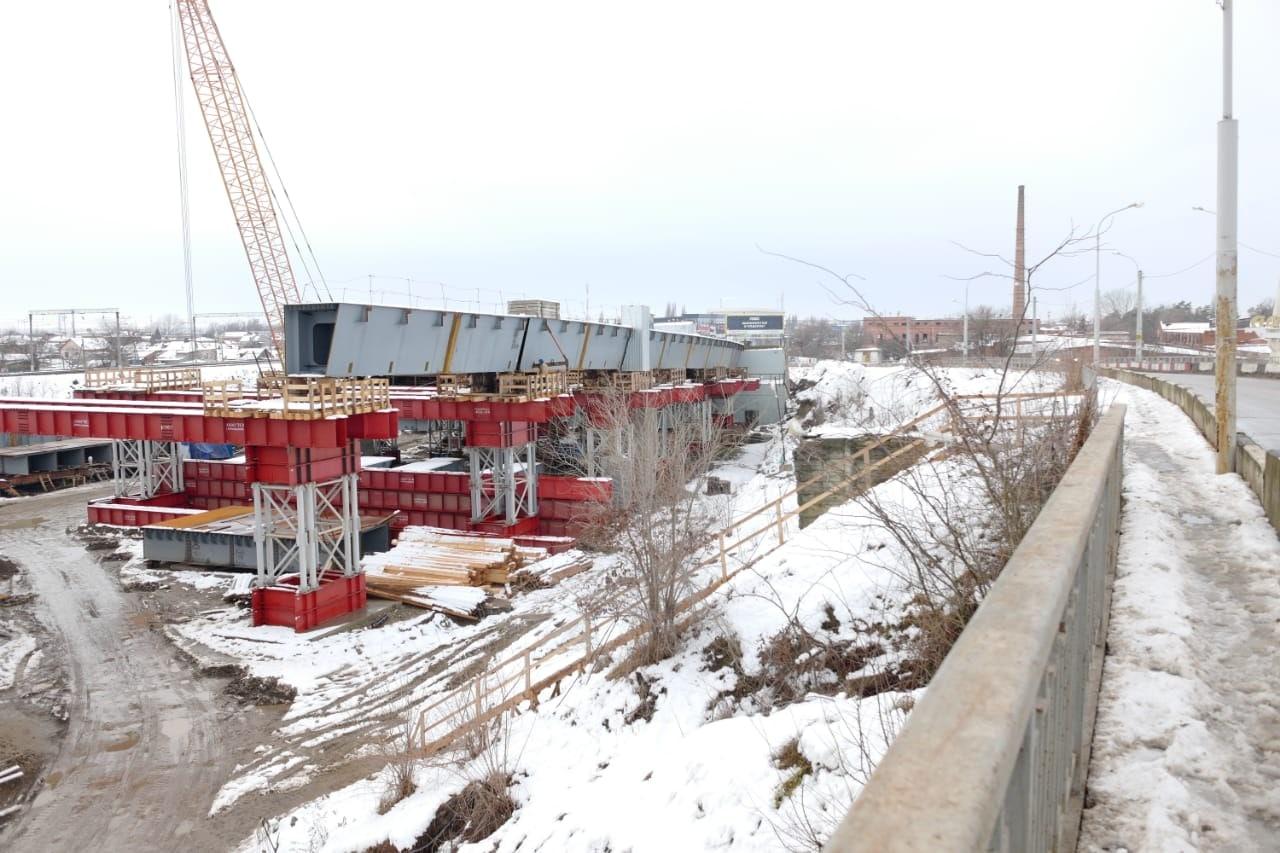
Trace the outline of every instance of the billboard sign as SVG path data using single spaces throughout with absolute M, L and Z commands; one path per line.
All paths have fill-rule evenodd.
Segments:
M 748 313 L 738 314 L 726 313 L 726 320 L 727 331 L 731 333 L 736 332 L 774 332 L 781 333 L 784 329 L 784 314 L 780 313 Z

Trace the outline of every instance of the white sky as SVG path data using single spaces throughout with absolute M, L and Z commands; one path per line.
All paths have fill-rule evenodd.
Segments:
M 499 293 L 559 299 L 580 311 L 589 284 L 592 312 L 625 303 L 768 306 L 841 316 L 810 270 L 759 253 L 758 245 L 866 276 L 865 291 L 881 311 L 957 314 L 964 287 L 943 277 L 977 272 L 987 265 L 949 242 L 1012 254 L 1016 184 L 1027 184 L 1030 255 L 1046 249 L 1077 224 L 1138 199 L 1146 206 L 1119 216 L 1108 242 L 1139 260 L 1149 275 L 1181 269 L 1213 252 L 1213 220 L 1191 206 L 1215 207 L 1215 124 L 1220 110 L 1220 13 L 1212 0 L 762 3 L 467 3 L 301 0 L 212 0 L 212 9 L 335 294 L 377 290 L 437 296 L 495 302 Z M 141 315 L 185 312 L 166 2 L 6 3 L 0 25 L 0 164 L 0 282 L 6 319 L 36 308 L 111 305 Z M 1238 0 L 1235 110 L 1241 126 L 1241 239 L 1280 254 L 1280 97 L 1277 4 Z M 256 297 L 195 103 L 187 96 L 197 311 L 254 309 Z M 1212 261 L 1178 277 L 1149 280 L 1147 301 L 1211 301 Z M 1241 248 L 1241 306 L 1274 294 L 1280 260 Z M 1092 305 L 1091 281 L 1072 292 L 1042 295 L 1041 316 Z M 1040 284 L 1070 284 L 1093 273 L 1092 256 L 1047 268 Z M 972 284 L 970 302 L 1008 306 L 1009 285 L 995 279 Z M 1133 267 L 1122 258 L 1103 259 L 1103 290 L 1133 281 Z

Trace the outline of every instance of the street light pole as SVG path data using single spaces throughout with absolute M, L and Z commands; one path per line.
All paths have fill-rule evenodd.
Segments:
M 1140 370 L 1143 356 L 1144 338 L 1143 309 L 1142 295 L 1143 283 L 1143 271 L 1139 268 L 1137 281 L 1136 332 L 1136 356 Z
M 1222 0 L 1223 18 L 1223 115 L 1218 124 L 1217 227 L 1215 370 L 1216 378 L 1215 409 L 1216 417 L 1217 473 L 1223 474 L 1232 471 L 1236 439 L 1236 415 L 1237 283 L 1238 267 L 1237 248 L 1238 125 L 1232 114 L 1232 46 L 1233 0 Z

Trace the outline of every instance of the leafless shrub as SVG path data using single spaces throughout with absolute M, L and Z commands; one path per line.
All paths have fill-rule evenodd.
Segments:
M 822 849 L 862 788 L 868 781 L 885 746 L 893 740 L 905 720 L 910 704 L 906 697 L 884 694 L 860 701 L 857 711 L 832 714 L 824 719 L 825 737 L 835 746 L 833 763 L 818 767 L 803 754 L 799 737 L 787 742 L 774 756 L 774 764 L 779 771 L 780 781 L 774 792 L 773 812 L 766 815 L 782 847 L 790 851 L 818 851 Z M 864 720 L 864 706 L 868 703 L 874 703 L 873 719 Z M 829 784 L 805 785 L 807 780 Z
M 599 514 L 586 540 L 621 555 L 619 572 L 609 579 L 608 602 L 628 623 L 644 625 L 645 636 L 633 661 L 640 665 L 664 659 L 675 651 L 682 601 L 695 590 L 692 579 L 700 555 L 715 531 L 724 525 L 729 509 L 729 498 L 704 499 L 707 476 L 724 443 L 722 433 L 698 407 L 630 408 L 627 393 L 603 392 L 590 404 L 591 417 L 604 434 L 595 456 L 595 470 L 613 480 L 615 504 L 610 512 Z
M 434 765 L 450 767 L 463 781 L 463 788 L 443 803 L 425 832 L 416 841 L 413 849 L 427 851 L 442 849 L 457 842 L 475 843 L 489 837 L 510 818 L 518 806 L 511 793 L 517 761 L 516 749 L 512 741 L 509 712 L 500 709 L 508 697 L 500 690 L 491 692 L 486 689 L 486 678 L 475 679 L 474 690 L 459 694 L 451 710 L 451 718 L 460 731 L 449 753 L 434 756 L 431 760 Z
M 412 725 L 407 719 L 383 747 L 383 755 L 388 761 L 385 781 L 386 785 L 378 806 L 378 814 L 384 814 L 416 791 L 415 773 L 416 763 L 413 752 L 413 738 Z
M 949 447 L 897 476 L 899 488 L 891 498 L 878 489 L 862 494 L 859 503 L 896 544 L 883 566 L 901 582 L 911 599 L 903 627 L 916 629 L 913 659 L 915 687 L 926 684 L 1026 533 L 1083 442 L 1096 418 L 1092 392 L 1076 396 L 1018 400 L 1002 377 L 996 392 L 975 413 L 973 403 L 951 393 L 935 368 L 919 367 L 933 382 L 951 417 Z

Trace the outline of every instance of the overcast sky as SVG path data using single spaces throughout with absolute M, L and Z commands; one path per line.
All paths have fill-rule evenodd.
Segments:
M 1190 208 L 1215 206 L 1215 125 L 1220 113 L 1221 13 L 1212 0 L 758 3 L 525 3 L 260 0 L 212 0 L 211 7 L 335 296 L 366 299 L 371 273 L 376 298 L 403 303 L 405 296 L 488 302 L 520 294 L 555 299 L 612 313 L 619 304 L 766 307 L 843 317 L 858 313 L 832 303 L 815 271 L 762 254 L 758 246 L 865 276 L 864 291 L 881 312 L 958 314 L 964 286 L 948 279 L 990 266 L 951 243 L 1012 255 L 1016 185 L 1027 185 L 1029 254 L 1036 257 L 1068 232 L 1134 200 L 1146 205 L 1118 216 L 1107 241 L 1156 275 L 1186 268 L 1213 252 L 1213 219 Z M 0 164 L 0 275 L 6 318 L 32 308 L 112 306 L 141 315 L 185 313 L 167 3 L 162 0 L 110 2 L 5 3 L 0 31 Z M 1280 8 L 1262 0 L 1238 0 L 1235 105 L 1241 136 L 1241 240 L 1280 254 L 1280 89 Z M 200 117 L 188 93 L 188 137 L 197 311 L 255 309 L 256 296 Z M 1210 259 L 1180 276 L 1149 279 L 1147 301 L 1211 301 L 1214 268 Z M 1280 259 L 1241 248 L 1240 302 L 1245 307 L 1275 292 Z M 1073 290 L 1040 294 L 1041 317 L 1092 306 L 1092 280 Z M 1092 275 L 1093 257 L 1047 265 L 1039 284 L 1059 288 Z M 1009 283 L 992 278 L 971 284 L 970 303 L 1009 306 Z M 1107 255 L 1102 271 L 1103 290 L 1133 282 L 1130 262 Z

